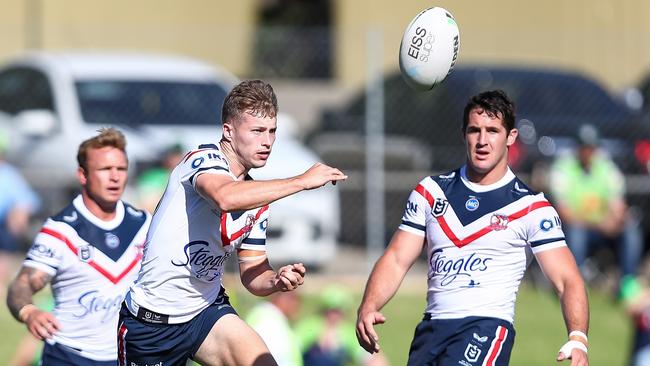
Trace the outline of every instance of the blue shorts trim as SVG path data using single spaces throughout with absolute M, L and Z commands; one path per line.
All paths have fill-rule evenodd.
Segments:
M 460 319 L 426 319 L 419 323 L 416 329 L 409 353 L 408 366 L 415 366 L 429 365 L 434 366 L 473 366 L 477 365 L 496 366 L 508 366 L 515 336 L 515 331 L 511 323 L 503 319 L 482 317 L 468 317 Z
M 99 361 L 86 358 L 80 355 L 73 349 L 57 343 L 51 344 L 45 342 L 42 354 L 41 365 L 46 366 L 73 366 L 84 365 L 93 366 L 117 366 L 118 364 L 117 360 L 103 361 Z
M 237 314 L 230 304 L 228 297 L 222 289 L 222 295 L 211 305 L 202 311 L 189 322 L 177 324 L 168 324 L 152 323 L 139 319 L 130 312 L 123 303 L 120 312 L 118 327 L 118 360 L 120 365 L 152 365 L 161 364 L 167 366 L 177 365 L 184 366 L 188 359 L 192 359 L 216 322 L 223 316 L 227 314 Z

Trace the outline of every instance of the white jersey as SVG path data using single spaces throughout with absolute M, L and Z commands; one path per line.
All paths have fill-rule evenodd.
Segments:
M 499 181 L 490 185 L 478 185 L 467 180 L 464 167 L 448 174 L 423 179 L 411 194 L 399 229 L 427 237 L 427 259 L 429 263 L 427 304 L 426 313 L 438 319 L 478 316 L 501 318 L 513 323 L 516 294 L 532 254 L 566 245 L 558 214 L 542 194 L 533 192 L 510 171 Z
M 49 342 L 62 344 L 78 351 L 81 356 L 98 361 L 117 360 L 116 332 L 120 307 L 126 292 L 137 276 L 142 256 L 142 250 L 150 220 L 150 215 L 118 200 L 115 219 L 103 221 L 91 213 L 83 203 L 82 197 L 78 196 L 64 209 L 56 215 L 48 218 L 27 254 L 24 266 L 38 269 L 52 276 L 51 286 L 55 302 L 53 313 L 62 326 Z
M 216 145 L 201 145 L 198 150 L 190 151 L 172 172 L 165 192 L 154 214 L 145 246 L 141 270 L 138 278 L 127 295 L 126 305 L 133 314 L 138 314 L 139 306 L 167 316 L 170 324 L 187 322 L 216 300 L 220 292 L 224 263 L 236 249 L 248 249 L 265 251 L 266 231 L 268 220 L 268 206 L 242 212 L 224 213 L 211 201 L 202 197 L 195 189 L 196 178 L 201 174 L 225 174 L 236 180 L 230 169 L 226 159 Z

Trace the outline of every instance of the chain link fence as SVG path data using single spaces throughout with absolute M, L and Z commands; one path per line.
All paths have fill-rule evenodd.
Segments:
M 602 148 L 610 154 L 626 176 L 627 200 L 642 219 L 646 233 L 650 232 L 650 182 L 647 177 L 650 158 L 650 110 L 644 102 L 650 88 L 641 86 L 638 92 L 616 95 L 595 81 L 596 76 L 554 67 L 550 64 L 531 66 L 505 62 L 473 65 L 464 62 L 462 56 L 456 69 L 445 82 L 429 92 L 416 92 L 408 88 L 396 70 L 377 74 L 383 89 L 381 121 L 369 119 L 367 93 L 373 89 L 364 86 L 350 92 L 350 97 L 336 104 L 319 102 L 318 96 L 304 95 L 315 107 L 314 118 L 308 131 L 303 131 L 304 143 L 327 163 L 343 169 L 351 178 L 338 186 L 340 197 L 340 243 L 361 247 L 366 245 L 368 230 L 380 232 L 387 241 L 398 226 L 407 197 L 419 180 L 428 175 L 446 172 L 461 165 L 465 159 L 461 128 L 463 107 L 470 96 L 487 89 L 503 89 L 514 99 L 518 110 L 517 125 L 520 132 L 518 142 L 511 148 L 510 156 L 512 168 L 534 189 L 546 190 L 548 165 L 558 154 L 575 146 L 574 138 L 579 127 L 587 123 L 597 127 L 602 137 Z M 334 34 L 329 27 L 261 27 L 255 32 L 248 72 L 244 77 L 278 80 L 287 85 L 301 86 L 304 82 L 318 80 L 322 83 L 333 83 L 332 78 L 337 74 Z M 43 96 L 52 80 L 35 77 L 31 83 L 17 84 L 6 79 L 6 72 L 0 72 L 0 114 L 12 118 L 28 108 L 56 110 L 52 97 Z M 384 131 L 382 151 L 384 212 L 368 212 L 366 191 L 375 183 L 368 179 L 366 126 L 381 122 Z M 385 223 L 380 227 L 368 227 L 368 219 L 380 215 Z M 133 108 L 153 108 L 157 102 L 149 97 L 149 103 L 134 103 Z M 298 109 L 300 105 L 281 105 L 283 111 Z M 188 103 L 186 94 L 177 103 Z M 365 54 L 368 60 L 381 57 Z M 338 93 L 335 86 L 330 93 Z

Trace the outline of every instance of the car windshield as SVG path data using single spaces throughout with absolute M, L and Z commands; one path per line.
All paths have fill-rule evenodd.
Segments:
M 107 125 L 122 125 L 136 128 L 143 125 L 214 125 L 220 122 L 220 112 L 227 90 L 215 83 L 184 82 L 170 81 L 161 82 L 147 81 L 91 80 L 83 80 L 75 84 L 79 99 L 81 113 L 84 120 L 89 123 Z

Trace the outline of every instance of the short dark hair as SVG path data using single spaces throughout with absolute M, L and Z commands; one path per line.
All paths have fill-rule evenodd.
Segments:
M 244 113 L 248 113 L 255 116 L 262 117 L 269 117 L 273 118 L 277 116 L 278 110 L 277 98 L 271 85 L 261 80 L 247 80 L 241 82 L 232 89 L 225 98 L 222 110 L 222 123 L 227 123 L 237 119 Z
M 126 146 L 126 139 L 121 131 L 111 127 L 109 128 L 102 128 L 98 130 L 99 134 L 82 142 L 79 147 L 77 156 L 77 160 L 80 168 L 86 169 L 88 150 L 93 149 L 98 149 L 109 146 L 119 149 L 126 154 L 125 148 Z
M 503 90 L 492 90 L 483 92 L 470 98 L 464 109 L 463 122 L 462 130 L 465 131 L 467 127 L 470 113 L 473 109 L 478 108 L 482 109 L 491 117 L 498 117 L 502 119 L 504 127 L 508 133 L 515 128 L 515 107 L 514 103 Z

